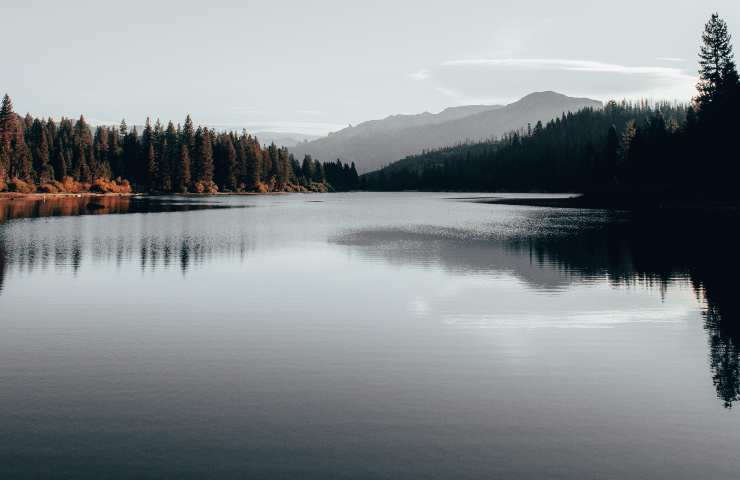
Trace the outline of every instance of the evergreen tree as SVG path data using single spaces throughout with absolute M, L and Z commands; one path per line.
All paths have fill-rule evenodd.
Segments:
M 201 188 L 209 189 L 213 181 L 214 166 L 213 159 L 213 151 L 210 131 L 206 128 L 199 127 L 195 135 L 195 156 L 193 160 L 193 172 L 194 182 L 201 184 Z
M 56 148 L 53 159 L 52 163 L 53 171 L 55 175 L 55 179 L 59 181 L 63 180 L 66 175 L 67 177 L 67 160 L 65 156 L 65 150 L 61 145 Z
M 304 157 L 301 167 L 301 173 L 308 183 L 309 182 L 313 181 L 314 177 L 314 173 L 315 165 L 311 156 L 307 154 Z
M 34 169 L 38 177 L 38 184 L 44 184 L 54 179 L 54 171 L 50 162 L 50 152 L 49 143 L 47 137 L 46 130 L 41 127 L 39 140 L 34 152 Z
M 619 154 L 619 140 L 616 126 L 613 123 L 609 128 L 606 141 L 605 162 L 605 170 L 603 173 L 604 180 L 610 182 L 614 180 L 616 174 Z
M 290 168 L 290 160 L 288 152 L 286 148 L 279 148 L 278 151 L 278 157 L 276 173 L 277 180 L 279 188 L 283 189 L 287 184 L 291 175 Z
M 146 173 L 145 178 L 148 185 L 148 189 L 151 191 L 157 191 L 158 165 L 154 145 L 151 141 L 147 147 L 146 162 Z
M 173 172 L 173 188 L 176 192 L 185 193 L 190 189 L 191 181 L 190 160 L 187 146 L 183 142 L 180 146 L 180 150 L 177 162 Z
M 187 147 L 188 151 L 188 155 L 192 158 L 194 153 L 195 143 L 195 132 L 192 120 L 188 113 L 182 129 L 181 140 L 183 144 Z
M 4 183 L 4 180 L 9 171 L 12 153 L 12 141 L 15 133 L 17 120 L 13 108 L 12 101 L 6 93 L 3 98 L 2 105 L 0 109 L 0 183 Z
M 261 182 L 261 178 L 262 166 L 261 167 L 262 153 L 259 144 L 255 138 L 250 142 L 248 142 L 246 150 L 246 164 L 245 187 L 247 190 L 254 191 L 258 190 Z
M 702 39 L 702 44 L 699 55 L 699 68 L 700 81 L 697 87 L 699 92 L 698 101 L 701 107 L 707 107 L 716 100 L 720 100 L 730 92 L 737 88 L 738 80 L 738 75 L 735 64 L 731 39 L 726 22 L 715 13 L 706 24 Z
M 229 135 L 225 134 L 218 137 L 218 145 L 215 168 L 216 178 L 216 183 L 220 186 L 222 190 L 233 191 L 237 191 L 237 152 L 233 142 L 233 138 Z
M 159 177 L 158 181 L 161 191 L 168 192 L 172 191 L 173 187 L 173 164 L 179 155 L 178 140 L 177 132 L 173 123 L 169 122 L 163 137 L 159 162 Z

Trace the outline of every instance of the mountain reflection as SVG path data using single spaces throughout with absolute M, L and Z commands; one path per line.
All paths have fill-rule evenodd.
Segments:
M 337 244 L 346 246 L 371 259 L 382 259 L 390 263 L 423 266 L 438 266 L 453 272 L 480 274 L 510 273 L 533 288 L 556 292 L 576 283 L 585 283 L 605 279 L 613 286 L 659 287 L 663 292 L 672 284 L 690 284 L 703 307 L 704 327 L 708 335 L 712 375 L 717 394 L 728 408 L 740 398 L 740 315 L 734 284 L 740 269 L 732 227 L 737 223 L 736 215 L 717 217 L 703 215 L 690 223 L 686 218 L 635 218 L 623 217 L 574 229 L 538 229 L 540 233 L 503 236 L 470 235 L 470 232 L 426 227 L 403 229 L 374 229 L 351 232 L 332 239 Z M 556 215 L 541 217 L 543 225 L 556 219 Z
M 675 284 L 690 285 L 703 308 L 704 327 L 707 332 L 711 373 L 717 395 L 728 408 L 740 399 L 740 313 L 734 286 L 740 267 L 733 229 L 738 217 L 695 215 L 678 218 L 633 218 L 623 215 L 609 216 L 604 220 L 573 226 L 562 220 L 567 217 L 557 211 L 543 210 L 532 216 L 525 228 L 504 233 L 496 228 L 480 231 L 423 226 L 400 228 L 361 228 L 330 238 L 329 243 L 347 248 L 368 259 L 402 265 L 439 267 L 454 273 L 482 275 L 511 274 L 530 287 L 541 291 L 558 292 L 577 284 L 606 281 L 611 285 L 638 288 L 659 287 L 662 291 Z M 80 232 L 71 227 L 37 228 L 0 225 L 0 300 L 9 270 L 28 271 L 51 268 L 79 270 L 84 263 L 135 264 L 144 272 L 165 268 L 178 268 L 184 276 L 193 268 L 219 259 L 243 259 L 255 248 L 255 236 L 245 227 L 224 224 L 218 219 L 206 226 L 206 219 L 180 219 L 169 224 L 174 215 L 146 223 L 99 222 L 108 226 L 110 230 Z M 3 219 L 31 216 L 80 215 L 91 213 L 88 199 L 69 199 L 63 206 L 30 202 L 0 208 Z M 219 207 L 199 202 L 133 199 L 100 199 L 109 213 L 187 210 Z

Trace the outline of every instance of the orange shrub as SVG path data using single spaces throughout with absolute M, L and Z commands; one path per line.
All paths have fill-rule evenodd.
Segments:
M 9 191 L 21 193 L 33 193 L 37 190 L 33 183 L 29 183 L 17 178 L 12 178 L 8 185 Z
M 90 192 L 105 193 L 131 193 L 131 186 L 127 180 L 106 180 L 102 178 L 97 178 L 90 187 Z
M 39 188 L 39 192 L 46 193 L 52 194 L 57 193 L 63 193 L 63 185 L 59 182 L 55 181 L 51 181 L 42 184 Z
M 83 185 L 78 182 L 69 176 L 65 176 L 62 181 L 63 191 L 69 193 L 79 193 L 84 190 Z
M 218 186 L 213 182 L 198 181 L 194 184 L 193 188 L 195 193 L 201 193 L 214 194 L 218 192 Z

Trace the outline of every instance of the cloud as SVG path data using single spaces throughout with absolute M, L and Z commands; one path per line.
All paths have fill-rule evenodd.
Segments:
M 694 93 L 695 77 L 674 65 L 627 65 L 589 60 L 553 58 L 470 58 L 450 60 L 412 74 L 413 78 L 424 79 L 431 89 L 454 100 L 457 105 L 479 103 L 508 103 L 534 91 L 553 90 L 571 95 L 586 96 L 601 100 L 616 98 L 631 98 L 644 97 L 660 99 L 679 99 L 688 100 Z
M 422 69 L 418 71 L 410 74 L 409 73 L 409 77 L 414 78 L 412 79 L 423 81 L 421 80 L 426 80 L 430 78 L 430 72 L 426 69 Z
M 661 61 L 677 63 L 685 62 L 686 60 L 682 58 L 674 57 L 656 57 L 657 60 Z
M 346 125 L 318 122 L 311 122 L 289 121 L 276 120 L 272 121 L 245 122 L 238 125 L 252 131 L 268 131 L 278 133 L 299 133 L 317 135 L 323 135 L 343 129 Z
M 437 86 L 439 87 L 435 87 L 435 90 L 440 93 L 446 96 L 454 98 L 463 98 L 465 95 L 461 92 L 453 89 Z
M 486 67 L 515 70 L 537 70 L 544 71 L 551 70 L 600 73 L 609 73 L 627 75 L 643 75 L 660 77 L 679 78 L 687 77 L 681 69 L 661 66 L 631 66 L 593 61 L 562 59 L 496 59 L 483 58 L 479 59 L 452 60 L 442 63 L 441 67 Z
M 324 112 L 320 110 L 314 109 L 298 109 L 300 110 L 296 110 L 296 113 L 301 115 L 316 116 L 320 116 L 324 115 Z

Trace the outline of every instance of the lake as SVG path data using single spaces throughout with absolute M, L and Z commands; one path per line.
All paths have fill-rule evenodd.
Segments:
M 189 197 L 107 198 L 90 207 L 87 200 L 0 203 L 0 474 L 1 478 L 257 478 L 346 479 L 739 478 L 740 470 L 740 313 L 736 292 L 738 265 L 734 217 L 718 219 L 691 211 L 676 218 L 646 218 L 625 213 L 483 204 L 473 195 L 418 193 Z

